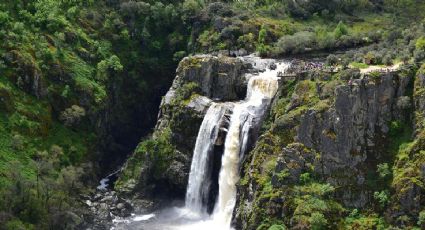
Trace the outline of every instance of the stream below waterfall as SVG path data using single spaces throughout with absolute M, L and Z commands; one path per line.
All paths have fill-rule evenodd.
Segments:
M 151 214 L 135 216 L 125 219 L 114 219 L 115 226 L 113 229 L 180 230 L 201 230 L 218 229 L 223 230 L 232 229 L 231 224 L 232 217 L 236 202 L 236 185 L 239 180 L 240 165 L 247 150 L 252 135 L 256 135 L 261 125 L 267 111 L 278 89 L 279 72 L 285 72 L 290 64 L 286 62 L 249 56 L 241 58 L 244 62 L 250 62 L 259 73 L 247 73 L 246 78 L 248 82 L 247 93 L 245 100 L 237 102 L 214 102 L 209 108 L 202 123 L 196 140 L 184 207 L 171 207 Z M 218 197 L 213 197 L 216 201 L 212 210 L 208 210 L 208 202 L 211 198 L 210 190 L 212 174 L 211 156 L 220 130 L 225 130 L 227 134 L 224 141 L 224 150 L 222 154 L 221 166 L 218 179 Z M 231 108 L 230 117 L 225 115 L 229 107 L 229 103 Z M 223 123 L 227 125 L 222 127 Z

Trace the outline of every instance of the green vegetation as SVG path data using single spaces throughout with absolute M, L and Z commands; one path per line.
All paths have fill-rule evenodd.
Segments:
M 425 158 L 424 145 L 424 111 L 412 111 L 412 105 L 420 103 L 425 94 L 424 86 L 417 79 L 413 91 L 395 103 L 404 113 L 411 113 L 412 121 L 395 120 L 389 124 L 388 145 L 382 151 L 386 159 L 378 159 L 367 177 L 374 203 L 370 210 L 351 211 L 333 197 L 340 191 L 315 173 L 315 159 L 320 159 L 321 154 L 294 141 L 300 120 L 308 110 L 320 116 L 333 107 L 336 87 L 349 79 L 361 78 L 358 70 L 374 65 L 410 64 L 413 72 L 425 61 L 424 2 L 412 0 L 353 0 L 349 1 L 299 0 L 249 0 L 227 1 L 192 0 L 123 0 L 119 1 L 51 0 L 7 0 L 0 3 L 0 128 L 0 218 L 2 229 L 71 229 L 77 227 L 59 221 L 69 211 L 80 213 L 78 198 L 82 193 L 88 193 L 98 175 L 114 167 L 132 151 L 142 136 L 148 134 L 154 123 L 160 98 L 169 86 L 178 62 L 185 56 L 197 53 L 237 50 L 257 52 L 262 56 L 286 57 L 290 55 L 317 52 L 329 52 L 340 49 L 346 52 L 330 55 L 326 60 L 327 66 L 346 68 L 337 74 L 313 73 L 304 80 L 284 82 L 281 93 L 264 128 L 264 133 L 254 151 L 256 155 L 247 161 L 254 170 L 241 179 L 241 186 L 255 184 L 256 190 L 254 205 L 255 215 L 246 220 L 260 229 L 278 230 L 287 228 L 334 229 L 345 225 L 347 229 L 379 229 L 389 226 L 383 218 L 385 209 L 405 211 L 399 201 L 425 187 L 421 172 Z M 116 186 L 120 187 L 141 177 L 149 159 L 154 179 L 160 179 L 176 154 L 174 130 L 185 136 L 195 132 L 192 122 L 199 123 L 201 118 L 197 117 L 188 124 L 181 122 L 189 115 L 183 108 L 200 93 L 199 85 L 189 82 L 178 89 L 167 111 L 171 117 L 163 132 L 156 133 L 140 142 Z M 305 165 L 288 164 L 286 169 L 277 169 L 283 148 L 294 149 L 300 153 Z M 411 214 L 400 216 L 399 222 L 411 227 L 425 225 L 424 210 L 414 209 Z M 271 207 L 283 196 L 286 202 L 280 211 L 285 210 L 285 218 L 277 218 Z M 330 127 L 322 132 L 330 142 L 337 140 L 338 134 Z M 201 63 L 195 59 L 188 59 L 185 68 L 198 68 Z M 373 72 L 368 74 L 379 85 L 382 74 Z M 425 72 L 423 64 L 417 73 L 416 79 Z M 315 78 L 313 74 L 326 75 L 329 79 Z

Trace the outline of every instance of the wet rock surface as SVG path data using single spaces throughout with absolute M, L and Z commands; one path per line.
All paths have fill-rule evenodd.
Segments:
M 169 167 L 163 170 L 160 175 L 154 173 L 153 160 L 146 155 L 141 161 L 146 162 L 141 165 L 137 175 L 123 183 L 118 187 L 118 192 L 132 198 L 142 197 L 152 199 L 161 196 L 161 192 L 173 192 L 175 198 L 182 199 L 185 193 L 189 174 L 192 156 L 199 128 L 207 110 L 214 101 L 236 101 L 244 98 L 246 93 L 247 81 L 245 73 L 252 71 L 252 64 L 241 59 L 223 56 L 203 55 L 192 56 L 182 60 L 177 70 L 177 75 L 170 89 L 163 98 L 160 108 L 157 124 L 152 138 L 158 138 L 166 132 L 171 131 L 170 142 L 174 151 L 167 160 Z M 129 168 L 131 164 L 127 163 L 124 168 Z M 229 111 L 231 110 L 229 103 Z
M 115 191 L 103 190 L 97 190 L 97 192 L 90 196 L 85 201 L 85 206 L 89 209 L 91 214 L 93 217 L 91 229 L 101 230 L 106 229 L 110 229 L 112 225 L 112 220 L 115 218 L 122 218 L 129 217 L 135 210 L 133 207 L 132 201 L 119 197 Z

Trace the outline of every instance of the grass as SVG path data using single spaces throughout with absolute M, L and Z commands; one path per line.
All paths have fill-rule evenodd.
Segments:
M 353 62 L 349 64 L 351 65 L 350 66 L 353 68 L 365 69 L 369 67 L 370 66 L 364 63 L 357 62 Z

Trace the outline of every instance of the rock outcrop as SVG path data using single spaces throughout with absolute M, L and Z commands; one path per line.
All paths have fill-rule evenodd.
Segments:
M 116 187 L 119 192 L 132 196 L 136 196 L 147 198 L 154 198 L 172 192 L 178 198 L 184 198 L 188 179 L 193 151 L 199 129 L 206 111 L 213 101 L 228 101 L 239 100 L 245 97 L 247 81 L 243 74 L 251 68 L 250 64 L 245 63 L 236 58 L 220 57 L 209 55 L 200 55 L 198 56 L 188 57 L 182 60 L 177 70 L 177 75 L 170 89 L 164 97 L 161 104 L 156 127 L 152 137 L 153 140 L 167 139 L 166 144 L 163 148 L 168 146 L 171 150 L 170 154 L 162 159 L 154 159 L 156 153 L 136 152 L 133 157 L 129 160 L 124 168 L 121 178 L 118 182 Z M 163 171 L 157 171 L 157 165 L 163 165 Z
M 348 197 L 346 193 L 341 193 L 341 199 L 345 205 L 360 208 L 365 206 L 371 199 L 370 189 L 365 188 L 369 171 L 377 171 L 371 164 L 385 160 L 386 146 L 390 129 L 390 123 L 403 113 L 396 105 L 399 97 L 406 96 L 402 93 L 407 91 L 405 84 L 400 84 L 404 77 L 399 77 L 393 74 L 382 75 L 378 83 L 368 79 L 354 80 L 352 85 L 339 85 L 335 91 L 335 103 L 328 111 L 318 112 L 312 109 L 307 111 L 302 117 L 297 133 L 296 139 L 307 147 L 321 153 L 321 158 L 316 167 L 315 171 L 321 175 L 327 182 L 335 186 L 357 188 Z M 407 82 L 412 81 L 407 76 Z
M 310 226 L 310 216 L 305 216 L 301 210 L 305 208 L 313 212 L 324 213 L 330 226 L 337 226 L 331 224 L 333 219 L 342 214 L 341 210 L 355 208 L 361 209 L 377 207 L 377 194 L 386 194 L 392 185 L 397 188 L 396 182 L 390 185 L 387 178 L 382 178 L 378 172 L 378 165 L 392 164 L 398 147 L 390 143 L 406 134 L 407 138 L 412 137 L 409 132 L 413 117 L 411 111 L 424 111 L 422 97 L 412 96 L 414 76 L 411 72 L 403 73 L 394 72 L 373 76 L 366 76 L 360 79 L 353 78 L 344 81 L 317 76 L 309 80 L 303 80 L 297 83 L 288 82 L 282 89 L 281 95 L 273 109 L 272 118 L 272 128 L 263 135 L 245 163 L 242 179 L 239 186 L 238 205 L 234 214 L 234 222 L 238 229 L 255 229 L 262 224 L 284 221 L 285 225 L 297 228 L 301 226 Z M 416 183 L 410 182 L 411 186 L 401 186 L 399 194 L 406 194 L 389 202 L 387 212 L 390 222 L 403 215 L 408 215 L 413 221 L 420 210 L 419 206 L 424 204 L 424 189 Z M 311 196 L 326 205 L 316 210 L 314 205 L 309 206 Z M 423 80 L 419 74 L 416 80 L 416 88 L 421 87 Z

